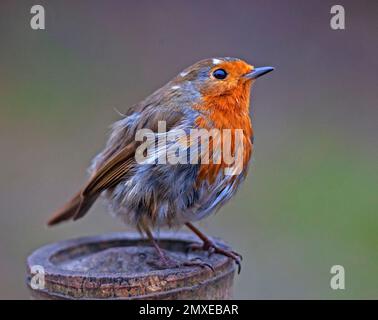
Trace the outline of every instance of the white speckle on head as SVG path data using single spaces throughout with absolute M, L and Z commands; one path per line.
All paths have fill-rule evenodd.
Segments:
M 174 90 L 180 89 L 180 86 L 176 85 L 175 85 L 170 88 Z
M 216 65 L 222 62 L 220 59 L 218 59 L 214 58 L 212 61 L 214 65 Z
M 184 71 L 180 73 L 181 78 L 182 77 L 185 77 L 188 73 L 188 71 Z

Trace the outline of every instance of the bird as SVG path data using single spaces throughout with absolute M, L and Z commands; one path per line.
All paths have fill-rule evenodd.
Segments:
M 164 266 L 171 266 L 174 262 L 160 247 L 153 234 L 153 230 L 163 227 L 172 228 L 187 226 L 203 242 L 192 245 L 191 249 L 204 250 L 210 254 L 218 253 L 234 260 L 240 273 L 242 256 L 229 248 L 222 247 L 193 224 L 215 213 L 232 198 L 246 177 L 254 146 L 254 132 L 250 115 L 250 90 L 256 79 L 274 70 L 274 67 L 256 67 L 238 58 L 226 57 L 217 57 L 202 60 L 186 68 L 165 85 L 140 102 L 132 106 L 112 126 L 111 133 L 104 148 L 91 162 L 88 180 L 74 196 L 47 221 L 49 227 L 65 221 L 77 220 L 83 217 L 99 197 L 105 198 L 112 213 L 126 224 L 146 235 L 153 245 Z M 226 171 L 232 166 L 224 158 L 221 149 L 226 139 L 224 132 L 229 132 L 231 151 L 235 162 L 237 150 L 243 150 L 238 159 L 237 170 Z M 206 140 L 198 140 L 203 137 L 197 132 L 208 132 L 212 130 L 218 133 Z M 236 144 L 236 132 L 239 133 L 240 143 Z M 177 161 L 166 161 L 169 154 Z M 149 138 L 145 135 L 141 138 L 141 132 L 150 133 Z M 184 265 L 192 265 L 190 261 Z

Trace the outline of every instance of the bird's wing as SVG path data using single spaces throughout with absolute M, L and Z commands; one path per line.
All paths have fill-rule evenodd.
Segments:
M 82 190 L 80 195 L 82 199 L 88 199 L 97 198 L 103 191 L 116 185 L 123 179 L 127 176 L 127 174 L 133 166 L 135 162 L 134 157 L 135 147 L 136 143 L 131 143 L 128 145 L 105 162 L 91 178 L 86 185 Z M 78 210 L 73 217 L 73 220 L 76 220 L 84 216 L 89 208 L 84 210 Z
M 117 153 L 110 158 L 96 171 L 82 191 L 82 195 L 86 196 L 97 193 L 100 193 L 105 190 L 112 187 L 117 184 L 120 180 L 130 169 L 133 165 L 134 161 L 134 155 L 136 146 L 136 142 L 132 142 L 122 149 Z
M 136 148 L 143 142 L 135 140 L 135 135 L 138 129 L 149 129 L 153 132 L 157 133 L 159 121 L 165 121 L 167 131 L 178 124 L 181 120 L 183 116 L 182 112 L 159 108 L 148 108 L 147 110 L 143 110 L 137 120 L 133 130 L 121 123 L 116 123 L 114 130 L 116 133 L 110 139 L 107 147 L 103 152 L 105 160 L 95 171 L 90 180 L 84 188 L 82 192 L 83 196 L 99 193 L 118 184 L 125 176 L 136 164 L 135 157 Z
M 55 212 L 48 222 L 49 227 L 64 221 L 73 220 L 77 220 L 85 215 L 101 193 L 103 191 L 117 184 L 126 174 L 132 165 L 133 161 L 134 148 L 132 144 L 131 144 L 109 158 L 90 179 L 84 187 L 71 199 L 61 208 Z
M 127 175 L 132 173 L 132 168 L 136 166 L 135 153 L 137 147 L 141 142 L 135 141 L 135 134 L 138 129 L 150 129 L 156 133 L 158 126 L 158 121 L 166 121 L 167 129 L 174 127 L 177 123 L 181 121 L 183 114 L 179 111 L 173 111 L 168 108 L 157 107 L 153 105 L 148 105 L 150 107 L 137 109 L 127 117 L 117 122 L 113 129 L 113 133 L 109 140 L 106 148 L 101 154 L 101 160 L 95 169 L 91 177 L 84 187 L 64 206 L 54 214 L 52 218 L 48 221 L 48 225 L 54 225 L 60 222 L 70 220 L 76 220 L 84 216 L 102 192 L 117 185 L 122 180 L 127 179 Z M 140 115 L 133 121 L 127 122 L 137 114 Z

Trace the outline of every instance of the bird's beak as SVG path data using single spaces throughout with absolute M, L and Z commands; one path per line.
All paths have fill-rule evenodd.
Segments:
M 250 72 L 244 75 L 243 77 L 247 79 L 256 79 L 263 75 L 264 75 L 274 70 L 274 68 L 269 66 L 267 67 L 262 67 L 256 68 Z

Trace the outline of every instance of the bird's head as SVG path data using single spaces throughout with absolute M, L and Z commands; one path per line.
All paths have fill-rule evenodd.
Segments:
M 222 96 L 232 94 L 236 91 L 249 90 L 251 84 L 259 77 L 275 69 L 271 67 L 264 67 L 256 68 L 242 60 L 235 58 L 225 57 L 223 58 L 213 58 L 200 61 L 189 67 L 180 73 L 174 80 L 174 81 L 177 86 L 181 85 L 188 87 L 188 83 L 192 89 L 197 91 L 203 96 L 211 97 Z

